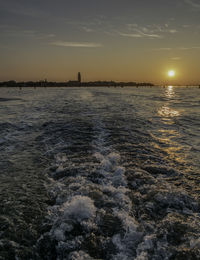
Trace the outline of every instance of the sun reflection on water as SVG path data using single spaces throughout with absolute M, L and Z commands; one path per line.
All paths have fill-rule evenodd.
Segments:
M 174 129 L 176 122 L 174 119 L 179 116 L 180 116 L 180 111 L 174 109 L 174 101 L 173 101 L 176 94 L 175 95 L 174 87 L 172 86 L 168 86 L 164 93 L 165 100 L 160 107 L 157 112 L 162 122 L 163 123 L 164 123 L 163 127 L 156 133 L 154 137 L 157 141 L 155 143 L 155 148 L 160 149 L 166 153 L 171 160 L 181 163 L 184 162 L 184 157 L 181 155 L 182 147 L 181 145 L 177 143 L 177 139 L 181 137 L 180 136 L 179 132 Z
M 175 94 L 173 86 L 168 86 L 165 93 L 166 97 L 171 98 L 175 96 Z
M 179 111 L 177 111 L 173 109 L 166 105 L 164 105 L 158 112 L 158 113 L 162 118 L 163 116 L 165 120 L 166 116 L 167 118 L 179 116 L 180 115 Z
M 172 86 L 168 86 L 165 92 L 165 97 L 169 99 L 167 103 L 162 106 L 158 111 L 159 116 L 161 116 L 164 121 L 169 121 L 170 118 L 176 117 L 180 115 L 179 111 L 176 110 L 170 107 L 170 99 L 171 99 L 175 96 L 174 87 Z

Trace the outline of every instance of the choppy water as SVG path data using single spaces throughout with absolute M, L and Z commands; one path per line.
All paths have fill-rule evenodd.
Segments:
M 181 259 L 200 259 L 200 125 L 200 89 L 175 87 L 155 88 L 72 88 L 0 89 L 0 221 L 1 225 L 0 236 L 0 259 L 61 259 L 78 260 L 103 259 L 111 260 Z

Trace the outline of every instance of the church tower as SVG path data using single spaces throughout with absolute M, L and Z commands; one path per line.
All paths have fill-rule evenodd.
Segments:
M 81 74 L 82 73 L 78 72 L 78 82 L 81 83 Z

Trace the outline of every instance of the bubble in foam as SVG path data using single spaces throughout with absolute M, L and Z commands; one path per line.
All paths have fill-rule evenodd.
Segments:
M 120 155 L 116 153 L 112 152 L 114 153 L 110 153 L 108 156 L 109 159 L 112 164 L 117 164 L 120 159 Z
M 67 157 L 65 153 L 59 153 L 55 155 L 56 162 L 58 163 L 62 163 L 67 161 Z
M 56 240 L 59 241 L 65 241 L 66 237 L 65 236 L 65 232 L 71 232 L 73 230 L 73 226 L 65 223 L 61 223 L 61 225 L 53 231 L 53 234 Z
M 92 200 L 88 197 L 84 196 L 78 196 L 80 195 L 73 197 L 71 201 L 69 202 L 64 203 L 62 210 L 64 210 L 64 218 L 68 219 L 72 219 L 77 221 L 78 222 L 89 219 L 94 218 L 96 213 L 96 209 Z
M 108 159 L 103 159 L 101 162 L 101 166 L 103 170 L 108 172 L 111 171 L 112 171 L 112 167 L 113 167 L 111 163 Z
M 55 229 L 54 233 L 54 237 L 55 237 L 57 241 L 64 241 L 65 240 L 65 236 L 63 230 L 61 229 Z
M 191 239 L 190 243 L 190 247 L 192 248 L 196 248 L 195 247 L 199 249 L 200 249 L 200 238 L 196 239 Z
M 94 258 L 91 258 L 88 254 L 83 251 L 77 251 L 70 253 L 70 254 L 68 258 L 70 260 L 91 260 Z
M 97 152 L 97 153 L 94 154 L 94 155 L 98 161 L 102 161 L 104 158 L 105 157 L 101 154 Z
M 147 252 L 143 252 L 134 259 L 136 260 L 149 260 L 149 258 Z
M 121 166 L 117 167 L 114 173 L 113 180 L 113 184 L 115 185 L 122 186 L 126 186 L 126 181 L 124 177 L 124 173 L 125 171 L 124 167 L 119 167 Z

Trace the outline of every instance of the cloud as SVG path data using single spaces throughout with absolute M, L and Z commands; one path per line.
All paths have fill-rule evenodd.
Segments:
M 182 58 L 180 57 L 172 57 L 171 60 L 180 60 Z
M 179 50 L 184 50 L 182 51 L 187 50 L 196 50 L 200 49 L 200 46 L 194 46 L 192 47 L 180 47 Z
M 155 39 L 164 38 L 165 35 L 166 37 L 166 34 L 174 34 L 178 32 L 175 28 L 170 28 L 169 24 L 159 25 L 155 25 L 157 24 L 143 26 L 136 24 L 138 23 L 135 23 L 131 24 L 126 24 L 126 31 L 120 32 L 118 33 L 122 36 L 126 37 L 143 38 Z
M 52 33 L 48 33 L 40 32 L 35 30 L 29 29 L 23 30 L 20 28 L 16 26 L 4 25 L 0 25 L 0 30 L 2 35 L 3 34 L 9 37 L 15 37 L 20 38 L 18 37 L 28 38 L 37 39 L 35 40 L 45 39 L 54 38 L 56 35 Z
M 200 4 L 199 0 L 198 2 L 194 0 L 185 0 L 185 4 L 186 3 L 190 5 L 194 8 L 199 8 L 200 10 Z
M 121 36 L 128 37 L 138 38 L 142 38 L 142 35 L 141 34 L 127 33 L 123 33 L 119 32 L 120 37 Z
M 141 31 L 137 30 L 135 30 L 135 33 L 125 33 L 119 32 L 119 35 L 126 37 L 139 38 L 147 38 L 151 39 L 158 38 L 163 38 L 163 36 L 158 34 L 145 33 Z
M 91 28 L 84 26 L 81 28 L 86 32 L 91 33 L 89 32 L 93 32 L 95 31 Z
M 54 41 L 56 42 L 51 42 L 50 45 L 52 45 L 60 47 L 72 47 L 87 48 L 96 48 L 104 46 L 100 43 L 88 42 L 72 42 L 58 41 Z
M 155 51 L 166 51 L 177 50 L 181 51 L 194 50 L 200 50 L 200 46 L 193 46 L 191 47 L 178 47 L 174 48 L 168 47 L 158 48 L 152 49 Z M 177 58 L 179 57 L 176 57 L 173 59 Z
M 158 48 L 152 49 L 155 51 L 171 51 L 173 49 L 169 47 L 164 47 L 162 48 Z
M 169 33 L 173 33 L 172 34 L 179 32 L 175 29 L 171 29 L 170 28 Z
M 187 24 L 183 25 L 183 28 L 188 28 L 192 26 L 190 25 Z
M 144 37 L 151 38 L 163 38 L 163 36 L 158 34 L 150 34 L 144 33 L 142 34 Z
M 132 23 L 134 24 L 127 24 L 127 26 L 131 31 L 131 29 L 135 30 L 133 29 L 138 29 L 144 32 L 146 31 L 147 33 L 147 31 L 150 32 L 167 32 L 165 31 L 169 29 L 165 29 L 170 27 L 170 25 L 165 23 L 165 24 L 162 25 L 158 24 L 148 24 L 144 26 L 142 26 L 136 23 Z
M 49 38 L 53 38 L 57 35 L 50 33 L 41 33 L 37 31 L 31 30 L 25 30 L 21 31 L 21 34 L 27 37 L 32 37 L 36 39 L 44 39 Z

